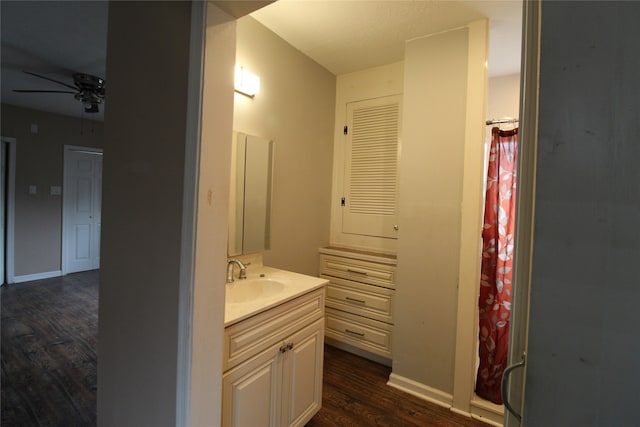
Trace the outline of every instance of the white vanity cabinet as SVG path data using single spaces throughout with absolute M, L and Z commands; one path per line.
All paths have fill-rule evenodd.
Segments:
M 326 317 L 325 334 L 328 343 L 389 365 L 392 359 L 393 305 L 393 297 L 395 290 L 395 282 L 396 260 L 395 256 L 342 248 L 329 247 L 320 249 L 320 266 L 321 278 L 328 279 L 326 302 Z
M 225 328 L 225 353 L 222 396 L 223 396 L 222 425 L 231 427 L 280 426 L 304 426 L 321 407 L 324 331 L 324 288 L 320 288 Z

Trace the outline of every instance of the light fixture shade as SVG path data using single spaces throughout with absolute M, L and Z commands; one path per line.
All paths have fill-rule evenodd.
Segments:
M 252 98 L 259 92 L 260 86 L 260 77 L 248 71 L 240 66 L 236 65 L 235 70 L 235 91 L 242 94 Z

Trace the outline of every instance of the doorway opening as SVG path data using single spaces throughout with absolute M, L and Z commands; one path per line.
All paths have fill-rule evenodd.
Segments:
M 15 189 L 16 139 L 7 137 L 1 137 L 0 150 L 0 286 L 14 282 L 14 231 L 15 213 L 14 209 L 15 203 Z

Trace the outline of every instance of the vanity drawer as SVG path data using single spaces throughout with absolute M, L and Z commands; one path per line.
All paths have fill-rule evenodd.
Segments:
M 366 317 L 383 322 L 393 324 L 392 296 L 394 291 L 390 289 L 337 278 L 333 278 L 321 276 L 330 280 L 327 290 L 326 299 L 326 306 L 360 315 Z
M 389 288 L 395 288 L 395 266 L 371 262 L 349 258 L 322 254 L 321 257 L 321 274 L 366 283 L 372 284 Z
M 254 355 L 278 342 L 317 319 L 322 318 L 324 313 L 324 288 L 322 288 L 301 296 L 264 312 L 225 328 L 224 339 L 224 352 L 223 371 L 226 371 Z
M 378 355 L 390 358 L 392 354 L 391 344 L 392 326 L 385 323 L 365 318 L 330 308 L 326 308 L 325 336 L 333 338 Z

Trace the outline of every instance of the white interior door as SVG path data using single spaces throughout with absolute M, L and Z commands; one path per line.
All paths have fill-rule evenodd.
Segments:
M 63 274 L 95 269 L 99 268 L 100 262 L 99 248 L 100 244 L 101 212 L 102 152 L 97 149 L 73 147 L 66 146 L 64 160 L 63 205 Z

